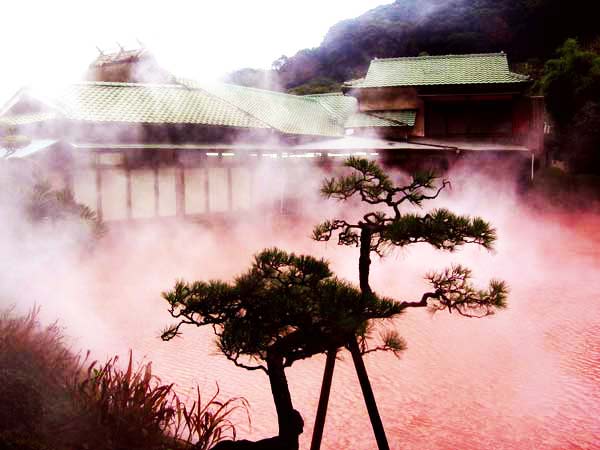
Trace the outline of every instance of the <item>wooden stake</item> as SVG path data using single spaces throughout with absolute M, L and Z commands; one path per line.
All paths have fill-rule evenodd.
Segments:
M 319 450 L 321 445 L 329 399 L 332 380 L 335 364 L 337 349 L 333 348 L 328 351 L 322 384 L 318 407 L 313 433 L 310 450 Z
M 356 340 L 352 339 L 348 344 L 359 380 L 365 402 L 371 422 L 379 450 L 389 450 L 389 446 L 378 410 L 374 396 L 358 344 Z

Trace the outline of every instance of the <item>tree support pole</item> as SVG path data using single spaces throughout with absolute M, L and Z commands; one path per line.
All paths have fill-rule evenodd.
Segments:
M 310 450 L 319 450 L 321 445 L 329 399 L 336 357 L 337 349 L 333 347 L 333 349 L 328 350 L 321 390 L 313 433 Z
M 373 429 L 379 450 L 389 450 L 389 446 L 378 410 L 374 396 L 358 344 L 356 339 L 351 339 L 348 344 L 349 349 L 351 353 L 361 388 Z

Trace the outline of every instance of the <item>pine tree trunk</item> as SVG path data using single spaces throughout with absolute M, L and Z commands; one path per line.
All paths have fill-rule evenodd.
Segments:
M 360 247 L 359 270 L 359 276 L 360 288 L 363 295 L 363 304 L 365 297 L 371 294 L 371 289 L 369 283 L 370 264 L 371 264 L 370 254 L 372 234 L 371 230 L 362 227 L 360 238 Z
M 299 436 L 302 432 L 302 428 L 303 424 L 298 423 L 301 418 L 298 412 L 294 410 L 287 381 L 285 374 L 282 356 L 274 352 L 269 352 L 267 356 L 267 366 L 271 389 L 275 405 L 278 418 L 279 436 L 285 444 L 285 450 L 297 450 L 299 447 Z
M 372 389 L 360 351 L 358 344 L 354 338 L 349 342 L 348 346 L 351 353 L 370 419 L 376 439 L 379 450 L 389 450 L 389 446 L 378 410 Z M 372 231 L 364 226 L 361 230 L 360 241 L 359 275 L 360 285 L 362 296 L 361 307 L 364 308 L 367 299 L 372 293 L 369 282 L 370 267 L 371 263 L 370 255 L 371 249 Z

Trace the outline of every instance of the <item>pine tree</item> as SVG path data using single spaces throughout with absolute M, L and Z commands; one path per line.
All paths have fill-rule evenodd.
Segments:
M 481 218 L 457 215 L 445 209 L 437 209 L 425 214 L 402 212 L 404 205 L 421 206 L 425 201 L 435 199 L 450 184 L 447 180 L 437 187 L 435 174 L 428 172 L 415 175 L 408 184 L 396 186 L 377 163 L 364 159 L 351 157 L 344 164 L 352 173 L 325 180 L 321 192 L 327 198 L 345 201 L 356 196 L 364 203 L 378 209 L 365 214 L 356 223 L 340 219 L 330 220 L 316 226 L 313 232 L 313 238 L 318 241 L 328 241 L 336 235 L 339 245 L 360 247 L 360 255 L 358 264 L 361 295 L 358 316 L 368 309 L 369 302 L 375 295 L 370 286 L 369 280 L 372 252 L 382 257 L 392 249 L 418 243 L 427 243 L 440 250 L 452 251 L 465 244 L 473 243 L 490 250 L 496 238 L 496 231 Z M 433 289 L 423 294 L 420 300 L 394 302 L 393 307 L 400 312 L 410 308 L 427 307 L 435 311 L 442 310 L 468 317 L 483 317 L 493 314 L 495 310 L 506 308 L 507 286 L 503 281 L 492 280 L 487 289 L 477 289 L 470 283 L 471 271 L 460 265 L 455 265 L 443 271 L 426 275 Z M 360 343 L 351 338 L 347 345 L 352 354 L 376 437 L 380 450 L 389 448 L 361 355 L 368 351 L 365 339 L 358 335 Z M 404 341 L 395 333 L 388 333 L 384 340 L 384 345 L 375 350 L 398 349 Z M 315 435 L 321 434 L 326 414 L 320 407 L 315 428 Z M 320 435 L 313 439 L 313 449 L 320 447 Z M 323 384 L 331 383 L 326 373 Z M 321 397 L 329 395 L 327 387 Z M 362 329 L 367 329 L 368 325 L 363 324 Z
M 277 437 L 256 443 L 258 448 L 297 449 L 303 423 L 300 415 L 293 407 L 285 371 L 297 361 L 344 346 L 358 332 L 364 334 L 363 326 L 370 320 L 394 317 L 400 312 L 400 307 L 391 300 L 373 294 L 363 303 L 360 291 L 350 284 L 335 277 L 324 260 L 271 248 L 257 254 L 249 270 L 230 283 L 219 281 L 177 282 L 173 290 L 162 294 L 170 305 L 169 312 L 178 322 L 162 332 L 162 340 L 169 340 L 180 334 L 182 325 L 211 326 L 216 334 L 218 349 L 237 366 L 249 370 L 260 370 L 268 374 L 279 423 L 279 433 Z
M 375 294 L 369 285 L 370 255 L 374 252 L 382 256 L 391 248 L 424 241 L 437 248 L 451 251 L 466 243 L 475 243 L 490 249 L 496 237 L 494 229 L 482 219 L 458 216 L 446 210 L 437 210 L 425 215 L 401 213 L 400 206 L 404 203 L 420 206 L 424 200 L 436 198 L 448 182 L 436 188 L 433 174 L 416 175 L 408 186 L 396 187 L 379 166 L 367 160 L 351 158 L 345 164 L 354 171 L 351 175 L 327 180 L 323 187 L 323 195 L 345 201 L 355 195 L 368 204 L 389 207 L 393 213 L 371 212 L 355 223 L 338 219 L 317 225 L 313 238 L 324 242 L 337 235 L 339 244 L 360 246 L 360 289 L 334 276 L 325 260 L 272 248 L 258 253 L 248 271 L 229 282 L 217 281 L 178 282 L 171 291 L 163 293 L 171 315 L 177 322 L 164 330 L 162 340 L 170 340 L 179 335 L 183 325 L 210 326 L 216 335 L 219 350 L 237 366 L 249 370 L 261 370 L 268 376 L 278 417 L 279 435 L 253 444 L 246 441 L 220 443 L 219 450 L 240 448 L 281 449 L 297 449 L 304 422 L 293 406 L 285 371 L 297 361 L 323 353 L 327 354 L 325 378 L 318 411 L 312 448 L 319 448 L 336 353 L 343 348 L 349 348 L 356 367 L 380 448 L 388 448 L 362 358 L 363 354 L 378 351 L 392 351 L 397 353 L 406 347 L 403 340 L 396 331 L 385 332 L 379 345 L 369 346 L 367 341 L 374 320 L 395 318 L 408 308 L 428 306 L 436 310 L 447 310 L 468 317 L 484 317 L 506 306 L 507 288 L 503 282 L 493 280 L 486 290 L 475 289 L 469 281 L 471 272 L 462 266 L 454 266 L 440 273 L 431 273 L 428 278 L 434 288 L 418 301 L 398 301 Z

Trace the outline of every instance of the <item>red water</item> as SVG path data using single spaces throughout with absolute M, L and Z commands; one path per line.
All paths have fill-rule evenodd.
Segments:
M 493 276 L 507 280 L 511 288 L 510 309 L 493 317 L 479 320 L 459 318 L 440 313 L 432 317 L 426 311 L 414 310 L 387 326 L 395 326 L 407 340 L 408 348 L 399 360 L 390 354 L 368 355 L 366 362 L 392 449 L 543 449 L 600 448 L 600 221 L 597 217 L 547 216 L 508 217 L 505 210 L 493 218 L 501 234 L 495 255 L 470 247 L 455 255 L 441 254 L 424 246 L 395 253 L 373 265 L 373 286 L 381 292 L 403 299 L 417 298 L 427 288 L 421 278 L 426 271 L 444 267 L 452 261 L 468 263 L 481 283 Z M 193 236 L 199 231 L 190 227 L 169 238 L 157 230 L 140 239 L 130 235 L 127 244 L 119 241 L 122 260 L 115 265 L 113 251 L 98 259 L 90 276 L 96 279 L 101 272 L 103 283 L 93 283 L 92 297 L 106 299 L 96 310 L 115 340 L 121 340 L 155 362 L 155 370 L 167 380 L 176 380 L 182 389 L 196 382 L 209 393 L 217 382 L 225 396 L 246 396 L 252 407 L 252 430 L 241 428 L 242 435 L 256 438 L 276 434 L 276 422 L 267 380 L 264 374 L 245 372 L 216 354 L 210 330 L 186 329 L 183 338 L 166 344 L 157 339 L 158 332 L 169 320 L 158 292 L 169 288 L 176 277 L 198 278 L 229 277 L 245 269 L 253 252 L 273 243 L 270 231 L 246 241 L 247 232 L 233 235 L 220 244 L 211 233 L 201 240 Z M 347 354 L 336 368 L 323 448 L 374 449 L 375 445 L 354 371 Z M 287 371 L 295 404 L 305 417 L 306 425 L 301 444 L 303 449 L 309 446 L 324 362 L 322 357 L 298 363 Z M 349 279 L 356 279 L 356 250 L 297 239 L 297 230 L 277 229 L 277 246 L 327 256 L 338 273 Z M 141 267 L 145 275 L 135 280 L 130 275 Z M 150 248 L 157 257 L 152 259 L 144 250 Z M 188 241 L 195 249 L 179 247 Z M 182 239 L 181 233 L 189 233 L 189 239 Z
M 417 299 L 427 287 L 422 277 L 428 270 L 444 268 L 452 262 L 463 262 L 472 268 L 477 282 L 484 284 L 491 276 L 506 280 L 510 286 L 509 309 L 489 318 L 474 320 L 441 313 L 431 316 L 425 310 L 413 310 L 386 326 L 396 326 L 409 345 L 399 360 L 390 354 L 367 355 L 366 363 L 392 449 L 600 449 L 600 217 L 592 215 L 553 215 L 532 213 L 512 205 L 491 205 L 474 208 L 497 226 L 500 236 L 495 254 L 468 247 L 455 254 L 443 254 L 424 246 L 401 250 L 373 263 L 372 285 L 378 291 L 400 299 Z M 44 306 L 47 316 L 59 315 L 79 348 L 93 347 L 98 355 L 126 351 L 130 346 L 137 355 L 153 360 L 155 371 L 166 381 L 176 381 L 183 392 L 198 382 L 203 392 L 212 393 L 217 382 L 224 396 L 245 396 L 251 405 L 252 428 L 240 424 L 240 437 L 260 438 L 276 434 L 276 420 L 266 375 L 237 368 L 217 353 L 210 330 L 187 328 L 183 337 L 165 344 L 158 339 L 159 332 L 170 320 L 159 292 L 171 288 L 175 279 L 229 278 L 248 267 L 251 255 L 265 246 L 277 245 L 287 249 L 326 256 L 337 273 L 350 280 L 357 280 L 357 249 L 316 243 L 309 240 L 310 225 L 241 225 L 235 230 L 208 230 L 193 224 L 170 227 L 147 226 L 109 237 L 107 244 L 89 259 L 74 264 L 58 264 L 51 258 L 39 261 L 25 273 L 12 273 L 13 280 L 26 279 L 26 284 L 11 292 L 16 297 L 24 288 Z M 323 444 L 324 449 L 372 449 L 376 446 L 349 355 L 344 354 L 336 366 Z M 287 371 L 294 403 L 307 422 L 300 447 L 308 449 L 325 358 L 318 357 L 297 363 Z M 474 210 L 472 203 L 462 209 Z

